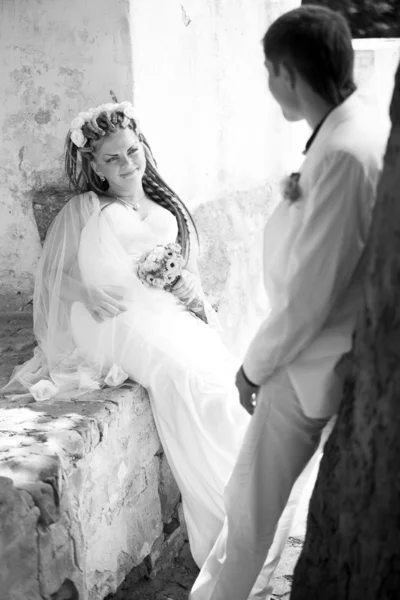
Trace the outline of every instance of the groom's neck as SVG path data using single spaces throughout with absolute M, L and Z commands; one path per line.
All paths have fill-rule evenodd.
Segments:
M 334 107 L 334 105 L 325 101 L 323 98 L 310 89 L 308 89 L 303 91 L 302 99 L 303 111 L 305 120 L 307 121 L 311 129 L 314 131 Z

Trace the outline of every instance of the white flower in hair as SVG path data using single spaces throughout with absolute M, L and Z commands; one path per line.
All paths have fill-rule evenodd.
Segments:
M 81 148 L 86 144 L 87 140 L 82 131 L 82 128 L 85 123 L 96 119 L 103 112 L 112 113 L 110 112 L 121 111 L 125 116 L 123 123 L 123 126 L 127 126 L 130 119 L 135 119 L 136 123 L 138 123 L 134 108 L 130 102 L 125 101 L 121 103 L 108 103 L 100 105 L 95 108 L 91 108 L 84 112 L 79 113 L 77 117 L 75 117 L 71 123 L 70 128 L 71 140 L 77 147 Z
M 113 103 L 107 103 L 104 105 L 107 111 L 113 112 L 117 109 L 118 105 L 119 104 Z
M 138 120 L 137 119 L 135 111 L 133 106 L 130 102 L 126 101 L 120 103 L 120 107 L 121 107 L 124 114 L 130 119 L 135 119 L 136 122 Z
M 82 148 L 86 143 L 87 139 L 80 128 L 75 128 L 77 129 L 72 129 L 71 132 L 70 136 L 72 141 L 77 147 Z
M 70 128 L 72 130 L 77 129 L 81 129 L 84 124 L 85 124 L 86 120 L 85 117 L 84 119 L 81 113 L 76 117 L 75 117 L 71 123 Z
M 78 117 L 79 119 L 79 117 L 83 119 L 85 123 L 91 120 L 95 114 L 95 110 L 94 109 L 90 109 L 87 111 L 79 113 Z

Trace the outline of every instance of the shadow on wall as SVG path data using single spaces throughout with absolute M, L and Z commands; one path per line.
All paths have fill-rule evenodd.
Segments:
M 76 194 L 69 188 L 67 179 L 65 177 L 60 179 L 58 183 L 52 183 L 43 187 L 39 190 L 32 190 L 30 195 L 33 208 L 34 215 L 39 233 L 40 240 L 43 246 L 46 235 L 51 223 L 67 201 Z
M 55 593 L 51 595 L 51 600 L 79 600 L 79 594 L 77 589 L 74 583 L 70 579 L 66 579 L 63 583 L 59 590 Z

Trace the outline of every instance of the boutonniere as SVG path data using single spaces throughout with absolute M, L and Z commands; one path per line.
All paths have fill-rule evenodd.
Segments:
M 302 193 L 299 181 L 300 181 L 300 172 L 295 172 L 290 175 L 283 180 L 282 185 L 282 192 L 283 198 L 288 200 L 293 203 L 297 201 L 302 197 Z

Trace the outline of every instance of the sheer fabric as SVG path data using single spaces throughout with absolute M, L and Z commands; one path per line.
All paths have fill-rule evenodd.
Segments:
M 64 299 L 62 288 L 75 281 L 79 282 L 79 271 L 77 263 L 77 254 L 82 229 L 95 210 L 96 204 L 91 194 L 84 194 L 73 198 L 64 206 L 49 228 L 36 274 L 33 304 L 34 332 L 38 345 L 35 349 L 33 358 L 16 369 L 5 391 L 16 381 L 28 388 L 37 400 L 47 398 L 57 393 L 62 394 L 74 388 L 80 389 L 80 384 L 85 368 L 77 358 L 71 330 L 70 319 L 71 301 Z M 94 380 L 91 384 L 94 388 L 98 387 Z
M 10 388 L 15 380 L 27 387 L 36 400 L 44 400 L 56 395 L 60 397 L 75 397 L 87 391 L 98 389 L 102 384 L 119 385 L 128 378 L 115 363 L 105 368 L 104 359 L 100 352 L 90 360 L 77 350 L 71 323 L 71 312 L 74 305 L 73 291 L 75 287 L 86 284 L 78 259 L 82 232 L 86 230 L 85 239 L 90 235 L 91 255 L 96 256 L 98 264 L 101 264 L 101 276 L 96 279 L 98 285 L 116 290 L 124 300 L 132 301 L 135 296 L 145 296 L 147 290 L 135 276 L 132 258 L 124 249 L 107 220 L 102 217 L 100 202 L 96 194 L 91 192 L 72 198 L 63 208 L 50 226 L 39 263 L 35 282 L 34 299 L 34 332 L 38 345 L 31 360 L 16 369 L 9 384 Z M 66 298 L 66 289 L 72 297 Z
M 14 383 L 18 382 L 28 389 L 37 401 L 44 400 L 56 395 L 63 398 L 77 397 L 88 391 L 99 389 L 102 385 L 116 386 L 125 382 L 129 375 L 112 359 L 121 354 L 120 348 L 116 350 L 116 320 L 112 319 L 98 331 L 113 329 L 108 341 L 112 342 L 105 352 L 101 342 L 95 352 L 83 354 L 77 345 L 78 331 L 74 339 L 72 316 L 86 310 L 73 290 L 80 286 L 95 285 L 118 293 L 132 316 L 135 302 L 160 316 L 171 303 L 181 305 L 170 293 L 149 289 L 140 282 L 136 274 L 136 262 L 142 253 L 160 243 L 176 242 L 177 228 L 174 216 L 162 207 L 155 206 L 154 211 L 163 216 L 152 236 L 148 228 L 144 230 L 145 236 L 135 228 L 135 219 L 132 226 L 132 210 L 113 202 L 104 209 L 95 193 L 90 192 L 72 198 L 63 208 L 50 226 L 39 263 L 35 282 L 34 299 L 34 331 L 37 342 L 33 358 L 15 370 L 9 383 L 3 390 L 12 389 Z M 208 321 L 213 329 L 220 330 L 219 321 L 209 303 L 205 302 Z M 189 263 L 194 266 L 196 253 L 193 236 Z M 80 262 L 79 253 L 84 253 L 84 259 Z
M 181 492 L 192 555 L 200 568 L 213 545 L 221 529 L 225 515 L 223 497 L 224 488 L 232 471 L 250 417 L 240 405 L 234 377 L 238 365 L 225 348 L 217 332 L 195 316 L 170 292 L 144 286 L 136 276 L 136 262 L 145 250 L 177 240 L 177 219 L 167 210 L 156 204 L 146 219 L 141 221 L 137 212 L 117 202 L 102 208 L 96 194 L 85 194 L 71 200 L 56 219 L 48 235 L 39 268 L 35 291 L 35 332 L 39 346 L 33 359 L 23 366 L 15 377 L 27 386 L 37 399 L 75 396 L 104 384 L 118 385 L 128 377 L 145 387 L 148 391 L 155 422 L 164 451 Z M 66 301 L 66 293 L 79 283 L 89 286 L 110 286 L 119 292 L 125 303 L 126 311 L 99 324 L 78 297 Z M 208 318 L 212 321 L 212 311 L 208 310 Z

